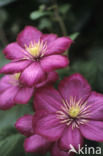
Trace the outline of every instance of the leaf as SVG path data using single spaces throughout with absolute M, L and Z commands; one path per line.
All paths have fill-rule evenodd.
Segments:
M 59 12 L 63 14 L 65 14 L 70 10 L 71 6 L 70 4 L 65 4 L 59 7 Z
M 76 32 L 70 35 L 68 36 L 73 40 L 74 40 L 79 36 L 79 32 Z
M 17 0 L 0 0 L 0 7 L 1 7 L 10 3 L 15 1 Z
M 58 73 L 61 81 L 65 76 L 68 76 L 75 73 L 79 73 L 83 75 L 89 82 L 94 88 L 95 86 L 96 79 L 97 75 L 97 72 L 98 68 L 96 66 L 94 61 L 83 61 L 79 60 L 75 62 L 68 68 L 62 69 L 58 71 Z
M 103 47 L 100 47 L 94 46 L 90 49 L 89 54 L 89 58 L 95 62 L 96 62 L 96 66 L 95 64 L 94 68 L 98 68 L 97 74 L 96 77 L 96 81 L 95 86 L 96 90 L 103 93 Z
M 15 148 L 16 151 L 15 155 L 18 156 L 16 155 L 21 154 L 19 150 L 19 153 L 17 150 L 17 146 L 23 138 L 20 134 L 13 134 L 9 136 L 7 136 L 4 140 L 3 138 L 0 142 L 0 155 L 5 156 L 11 156 L 11 153 L 15 152 L 14 151 Z M 12 155 L 14 156 L 13 154 Z
M 6 130 L 8 133 L 8 128 L 15 129 L 14 124 L 18 118 L 24 115 L 25 114 L 27 114 L 32 113 L 32 109 L 30 105 L 31 104 L 26 105 L 18 105 L 9 110 L 5 111 L 1 111 L 0 109 L 0 136 L 3 131 L 6 133 Z
M 24 115 L 25 114 L 30 114 L 32 113 L 32 109 L 30 105 L 30 104 L 28 105 L 18 105 L 11 109 L 7 111 L 0 111 L 0 155 L 5 156 L 16 156 L 20 155 L 25 156 L 24 153 L 23 144 L 24 140 L 24 136 L 19 134 L 14 125 L 17 119 Z M 20 150 L 17 150 L 18 149 Z
M 30 18 L 33 20 L 36 20 L 42 17 L 50 14 L 49 12 L 40 11 L 38 10 L 39 11 L 34 11 L 30 14 Z
M 8 14 L 7 13 L 4 9 L 0 9 L 0 27 L 3 26 L 3 25 L 7 19 L 8 18 Z
M 6 59 L 5 58 L 3 54 L 2 49 L 0 49 L 0 68 L 11 61 L 8 60 Z
M 42 29 L 41 30 L 45 28 L 51 28 L 52 27 L 52 23 L 49 19 L 45 18 L 41 19 L 41 20 L 38 27 L 40 28 L 38 29 Z

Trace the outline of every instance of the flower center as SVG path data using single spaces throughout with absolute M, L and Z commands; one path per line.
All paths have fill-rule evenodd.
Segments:
M 84 102 L 83 103 L 82 98 L 78 100 L 76 100 L 76 97 L 70 97 L 70 100 L 69 101 L 65 100 L 61 101 L 63 102 L 63 104 L 60 109 L 60 111 L 59 109 L 56 113 L 57 118 L 60 120 L 60 123 L 65 124 L 68 126 L 71 124 L 73 129 L 74 128 L 76 127 L 79 128 L 79 125 L 82 124 L 83 124 L 87 123 L 89 118 L 91 114 L 90 105 L 87 105 L 87 101 Z
M 79 115 L 80 111 L 80 107 L 78 106 L 72 106 L 69 110 L 69 112 L 68 113 L 70 117 L 75 118 Z
M 10 75 L 10 81 L 7 83 L 13 84 L 11 85 L 15 86 L 19 84 L 19 80 L 21 73 L 15 73 L 17 74 Z
M 22 73 L 17 73 L 15 74 L 14 75 L 14 79 L 17 80 L 20 78 L 20 74 Z
M 26 51 L 30 53 L 32 56 L 36 58 L 40 56 L 43 56 L 45 52 L 47 47 L 45 42 L 44 44 L 43 41 L 38 41 L 37 44 L 34 40 L 34 42 L 30 42 L 29 46 L 25 45 L 25 47 Z

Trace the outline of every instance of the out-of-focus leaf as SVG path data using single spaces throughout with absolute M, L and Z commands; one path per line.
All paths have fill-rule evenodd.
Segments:
M 0 9 L 0 26 L 2 26 L 7 19 L 8 15 L 6 11 L 4 9 Z
M 93 67 L 95 68 L 98 68 L 98 70 L 96 78 L 96 89 L 101 92 L 103 93 L 103 47 L 95 47 L 94 45 L 94 47 L 90 49 L 89 54 L 89 58 L 95 62 L 97 64 Z
M 1 134 L 4 130 L 6 134 L 6 129 L 8 132 L 8 128 L 14 128 L 14 124 L 18 118 L 24 115 L 24 114 L 31 113 L 32 112 L 32 108 L 31 108 L 30 104 L 26 105 L 18 105 L 9 110 L 5 111 L 1 111 L 0 109 L 0 136 Z
M 23 146 L 23 142 L 24 138 L 22 134 L 21 136 L 17 131 L 14 125 L 17 119 L 24 115 L 25 114 L 30 114 L 32 113 L 32 109 L 30 105 L 30 104 L 28 105 L 18 105 L 11 109 L 7 111 L 1 111 L 0 109 L 0 155 L 5 156 L 17 156 L 21 154 L 23 155 L 21 156 L 25 156 L 22 154 L 24 153 Z M 19 150 L 16 149 L 18 149 L 19 147 Z M 15 151 L 16 150 L 16 153 Z
M 80 35 L 78 34 L 80 33 L 76 32 L 68 36 L 72 39 L 73 40 L 74 40 Z
M 33 20 L 36 20 L 44 16 L 49 15 L 50 15 L 50 12 L 46 12 L 38 10 L 39 11 L 34 11 L 30 14 L 30 18 Z
M 17 151 L 17 147 L 21 140 L 23 139 L 21 135 L 19 134 L 14 134 L 7 136 L 7 137 L 2 139 L 1 141 L 0 139 L 0 155 L 5 156 L 9 156 L 13 155 L 14 156 L 18 156 L 18 154 L 22 154 L 21 151 Z M 12 154 L 15 152 L 15 155 Z M 15 148 L 16 152 L 14 150 Z
M 9 60 L 5 59 L 4 55 L 3 54 L 1 49 L 0 52 L 0 68 L 4 65 L 10 62 Z
M 97 74 L 97 70 L 98 70 L 96 66 L 94 61 L 84 61 L 86 62 L 82 61 L 75 61 L 77 62 L 73 63 L 73 65 L 72 65 L 68 68 L 62 69 L 58 71 L 60 79 L 62 79 L 66 76 L 68 76 L 75 73 L 79 73 L 83 75 L 89 82 L 94 88 Z
M 45 28 L 51 28 L 52 27 L 52 23 L 49 19 L 45 18 L 44 18 L 42 19 L 41 19 L 38 27 L 40 28 L 38 29 L 42 29 L 41 30 Z
M 94 88 L 95 84 L 97 74 L 97 70 L 98 70 L 94 61 L 76 61 L 70 68 L 69 74 L 78 73 L 82 74 L 89 82 Z
M 65 14 L 70 10 L 71 6 L 70 4 L 65 4 L 59 7 L 59 12 L 63 14 Z
M 0 0 L 0 7 L 8 4 L 15 1 L 17 0 Z

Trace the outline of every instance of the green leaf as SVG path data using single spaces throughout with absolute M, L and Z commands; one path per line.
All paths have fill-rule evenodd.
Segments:
M 51 28 L 52 27 L 52 23 L 49 19 L 45 18 L 44 18 L 42 19 L 41 19 L 38 27 L 40 28 L 38 29 L 42 29 L 41 30 L 45 28 Z
M 98 70 L 94 61 L 81 61 L 79 60 L 77 61 L 70 67 L 69 74 L 78 73 L 82 74 L 89 82 L 93 87 L 95 87 L 95 83 L 97 74 L 97 70 Z
M 8 4 L 15 1 L 17 0 L 0 0 L 0 7 Z
M 7 19 L 8 18 L 8 14 L 7 13 L 4 9 L 0 9 L 0 27 L 3 26 L 3 25 Z
M 80 33 L 76 32 L 68 36 L 72 39 L 73 40 L 74 40 L 80 35 L 78 34 Z
M 11 61 L 8 60 L 6 59 L 5 58 L 3 54 L 2 49 L 0 49 L 0 68 Z
M 14 152 L 14 148 L 16 151 L 15 155 L 17 156 L 17 152 L 19 154 L 21 154 L 19 150 L 19 153 L 17 150 L 17 146 L 23 138 L 22 137 L 20 134 L 13 134 L 11 135 L 10 135 L 5 138 L 1 140 L 0 141 L 0 155 L 5 156 L 11 156 L 11 154 L 14 156 L 13 154 Z
M 6 131 L 8 132 L 8 128 L 11 129 L 9 128 L 14 128 L 15 130 L 14 126 L 14 122 L 15 123 L 17 119 L 25 114 L 31 113 L 30 114 L 32 113 L 32 109 L 30 104 L 27 105 L 18 105 L 9 110 L 5 111 L 1 111 L 0 109 L 0 136 L 2 131 L 3 131 L 7 132 Z
M 71 6 L 70 4 L 65 4 L 59 7 L 59 12 L 63 14 L 65 14 L 70 10 Z
M 30 18 L 33 20 L 36 20 L 42 17 L 50 14 L 49 12 L 39 11 L 40 10 L 36 11 L 35 11 L 30 14 Z
M 94 69 L 97 68 L 98 68 L 97 72 L 96 79 L 95 87 L 98 92 L 102 92 L 103 94 L 103 47 L 100 47 L 94 46 L 90 49 L 89 54 L 89 58 L 95 62 L 96 62 L 96 66 L 95 64 Z
M 7 111 L 1 111 L 0 109 L 0 155 L 5 156 L 16 156 L 20 155 L 25 156 L 23 147 L 24 137 L 24 136 L 19 134 L 14 125 L 17 119 L 26 114 L 31 114 L 32 112 L 33 114 L 32 109 L 30 104 L 26 105 L 18 105 L 11 109 Z M 16 150 L 16 154 L 15 152 Z M 20 150 L 17 150 L 18 149 Z

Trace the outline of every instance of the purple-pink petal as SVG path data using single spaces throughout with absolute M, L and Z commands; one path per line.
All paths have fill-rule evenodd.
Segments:
M 0 79 L 0 93 L 1 93 L 7 89 L 8 88 L 12 86 L 13 85 L 9 82 L 11 82 L 10 75 L 7 75 L 3 77 Z
M 69 151 L 66 152 L 60 149 L 58 145 L 58 143 L 55 143 L 51 151 L 51 156 L 73 156 L 75 154 L 71 153 L 70 154 L 68 153 Z
M 36 118 L 34 114 L 33 123 L 33 128 L 37 134 L 38 134 L 46 138 L 50 141 L 57 141 L 61 136 L 64 130 L 65 127 L 62 123 L 61 125 L 58 119 L 57 120 L 56 114 L 49 114 L 44 112 L 38 111 L 37 116 L 36 114 Z M 39 117 L 37 117 L 38 114 Z M 40 113 L 41 113 L 41 115 L 39 114 Z M 43 114 L 42 116 L 42 114 L 42 112 Z
M 89 106 L 90 115 L 87 117 L 92 120 L 96 120 L 101 121 L 99 120 L 103 121 L 103 94 L 98 93 L 93 91 L 87 101 L 87 105 Z
M 48 44 L 47 50 L 45 54 L 45 55 L 58 54 L 65 52 L 71 45 L 73 41 L 68 37 L 59 37 L 61 38 L 57 38 L 57 39 L 53 41 Z
M 92 121 L 88 121 L 88 123 L 83 125 L 80 125 L 80 130 L 82 134 L 86 139 L 95 141 L 99 142 L 103 142 L 103 122 L 101 121 L 96 121 L 90 120 Z
M 47 111 L 51 113 L 55 112 L 54 113 L 59 110 L 62 104 L 62 98 L 56 89 L 51 86 L 46 86 L 46 87 L 38 89 L 37 90 L 35 93 L 34 98 L 34 106 L 36 110 L 42 110 L 42 109 Z
M 83 143 L 83 138 L 79 129 L 78 128 L 74 128 L 73 130 L 72 126 L 68 126 L 70 127 L 66 128 L 60 140 L 60 145 L 61 149 L 68 150 L 70 149 L 70 145 L 71 145 L 75 148 L 78 149 L 78 146 L 81 145 L 82 147 Z
M 36 87 L 37 88 L 41 87 L 47 84 L 54 83 L 57 79 L 58 81 L 59 77 L 57 73 L 55 72 L 49 72 L 47 76 L 47 79 L 42 82 L 37 84 Z
M 46 75 L 44 71 L 42 69 L 39 63 L 35 62 L 34 62 L 29 66 L 21 73 L 20 80 L 22 83 L 30 87 L 31 87 L 35 84 L 40 83 L 40 82 L 45 80 L 46 79 Z
M 26 44 L 28 46 L 30 43 L 31 42 L 37 41 L 35 42 L 39 41 L 42 34 L 38 29 L 37 31 L 37 28 L 31 26 L 27 26 L 23 29 L 25 30 L 22 30 L 19 34 L 17 38 L 17 41 L 20 46 L 25 47 Z
M 11 62 L 5 65 L 0 69 L 0 73 L 10 74 L 15 73 L 17 73 L 23 71 L 30 63 L 31 65 L 31 61 L 25 60 L 20 60 L 22 61 Z
M 56 34 L 42 34 L 41 38 L 41 42 L 42 41 L 48 45 L 50 43 L 55 40 L 56 40 L 57 36 Z
M 0 109 L 5 110 L 10 108 L 14 106 L 15 105 L 14 98 L 18 90 L 18 88 L 14 87 L 12 87 L 8 89 L 7 90 L 0 94 Z
M 15 59 L 20 59 L 24 58 L 25 54 L 24 56 L 24 49 L 21 47 L 15 42 L 14 43 L 8 44 L 8 46 L 3 50 L 5 51 L 3 51 L 5 56 L 6 56 L 7 59 L 12 59 L 10 60 Z
M 41 64 L 41 65 L 44 70 L 44 71 L 49 72 L 53 71 L 53 70 L 66 67 L 69 63 L 69 61 L 67 57 L 66 56 L 58 55 L 49 55 L 51 56 L 47 56 L 43 58 L 42 57 Z
M 25 138 L 24 147 L 24 148 L 26 152 L 35 153 L 40 153 L 45 154 L 43 153 L 47 152 L 50 147 L 51 143 L 47 140 L 41 136 L 36 134 L 32 135 L 32 136 L 27 138 L 26 140 Z
M 32 115 L 24 115 L 23 117 L 19 118 L 16 122 L 15 126 L 18 131 L 22 134 L 26 136 L 29 136 L 33 134 L 32 125 Z
M 69 77 L 64 78 L 60 83 L 59 86 L 59 90 L 62 95 L 64 98 L 64 99 L 68 100 L 69 103 L 70 97 L 75 97 L 77 101 L 81 99 L 82 99 L 82 102 L 86 100 L 90 94 L 91 92 L 91 88 L 90 86 L 84 77 L 78 73 L 76 74 L 74 74 Z
M 34 91 L 34 90 L 33 86 L 32 88 L 25 87 L 21 87 L 21 89 L 20 87 L 14 99 L 15 103 L 18 104 L 27 104 L 32 96 Z

